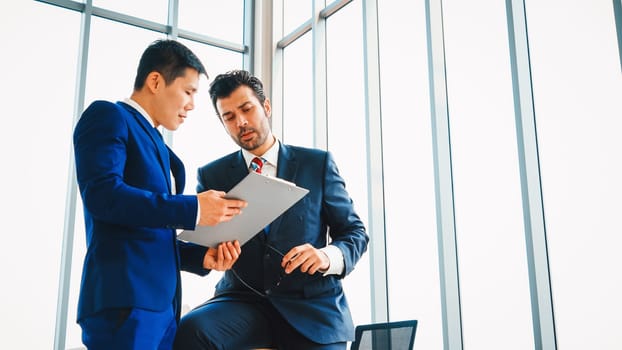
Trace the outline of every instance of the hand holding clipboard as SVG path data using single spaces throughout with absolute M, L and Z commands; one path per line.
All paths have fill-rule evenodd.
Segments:
M 236 216 L 227 222 L 223 222 L 215 226 L 198 226 L 193 230 L 184 230 L 176 238 L 208 247 L 216 247 L 220 242 L 238 240 L 241 246 L 307 194 L 310 191 L 285 180 L 250 172 L 246 177 L 232 188 L 227 194 L 226 198 L 243 199 L 248 203 L 242 214 Z

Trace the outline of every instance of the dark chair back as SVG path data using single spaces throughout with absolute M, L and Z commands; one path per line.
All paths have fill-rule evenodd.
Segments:
M 418 320 L 408 320 L 403 321 L 358 325 L 355 330 L 355 340 L 351 346 L 350 350 L 413 350 L 414 342 Z

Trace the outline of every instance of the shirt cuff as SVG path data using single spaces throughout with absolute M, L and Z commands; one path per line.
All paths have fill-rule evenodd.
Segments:
M 198 196 L 196 197 L 197 203 L 197 207 L 196 222 L 195 220 L 196 224 L 195 227 L 198 226 L 200 219 L 201 208 L 200 207 L 200 201 L 198 200 Z
M 344 260 L 343 254 L 339 248 L 333 245 L 329 245 L 319 250 L 323 252 L 328 256 L 329 260 L 329 266 L 328 271 L 324 272 L 323 276 L 332 275 L 340 275 L 343 273 L 345 265 Z

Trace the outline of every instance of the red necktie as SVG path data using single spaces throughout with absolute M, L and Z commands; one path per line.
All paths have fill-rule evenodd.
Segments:
M 266 161 L 265 159 L 261 157 L 256 157 L 254 158 L 253 158 L 250 164 L 250 170 L 251 170 L 259 174 L 261 174 L 263 165 L 267 162 Z M 270 228 L 270 224 L 268 224 L 264 229 L 264 234 L 268 234 Z
M 256 157 L 254 158 L 253 158 L 250 164 L 250 168 L 257 173 L 261 174 L 263 165 L 264 165 L 265 161 L 266 160 L 260 157 Z

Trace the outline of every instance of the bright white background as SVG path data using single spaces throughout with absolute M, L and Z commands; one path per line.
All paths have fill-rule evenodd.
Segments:
M 622 210 L 621 159 L 622 80 L 611 1 L 526 0 L 547 235 L 558 346 L 562 349 L 621 349 L 622 278 L 620 273 L 622 234 L 617 218 Z M 464 2 L 447 0 L 444 4 L 448 88 L 464 338 L 465 349 L 531 349 L 533 344 L 518 171 L 505 11 L 501 1 Z M 4 190 L 1 219 L 5 224 L 5 242 L 0 248 L 2 329 L 0 339 L 1 349 L 51 349 L 53 342 L 69 166 L 80 14 L 31 0 L 1 3 L 0 20 L 7 32 L 0 57 L 3 72 L 0 87 L 4 126 L 0 144 Z M 424 7 L 424 0 L 410 1 L 379 1 L 383 143 L 390 315 L 392 320 L 420 319 L 416 348 L 437 350 L 443 347 L 434 204 Z M 329 147 L 335 154 L 359 213 L 367 219 L 364 124 L 361 1 L 355 0 L 328 20 L 327 32 Z M 138 57 L 147 44 L 162 35 L 94 18 L 87 81 L 86 104 L 95 99 L 122 99 L 130 94 Z M 185 160 L 188 172 L 187 193 L 194 192 L 196 166 L 236 148 L 214 116 L 206 91 L 209 81 L 203 80 L 196 111 L 173 137 L 172 147 Z M 285 50 L 284 138 L 291 143 L 309 145 L 311 118 L 310 32 Z M 242 42 L 240 2 L 205 2 L 181 0 L 180 25 L 232 42 Z M 66 348 L 80 347 L 79 331 L 75 323 L 75 304 L 84 248 L 84 230 L 78 201 Z M 370 321 L 367 256 L 346 282 L 356 324 Z M 242 65 L 241 55 L 210 47 L 187 43 L 205 62 L 210 76 Z M 145 6 L 132 2 L 95 1 L 95 5 L 164 23 L 166 2 L 161 0 Z M 211 294 L 218 275 L 199 279 L 184 273 L 184 304 L 191 308 Z M 307 20 L 305 1 L 288 3 L 285 34 Z M 226 13 L 237 14 L 220 26 L 215 23 Z

